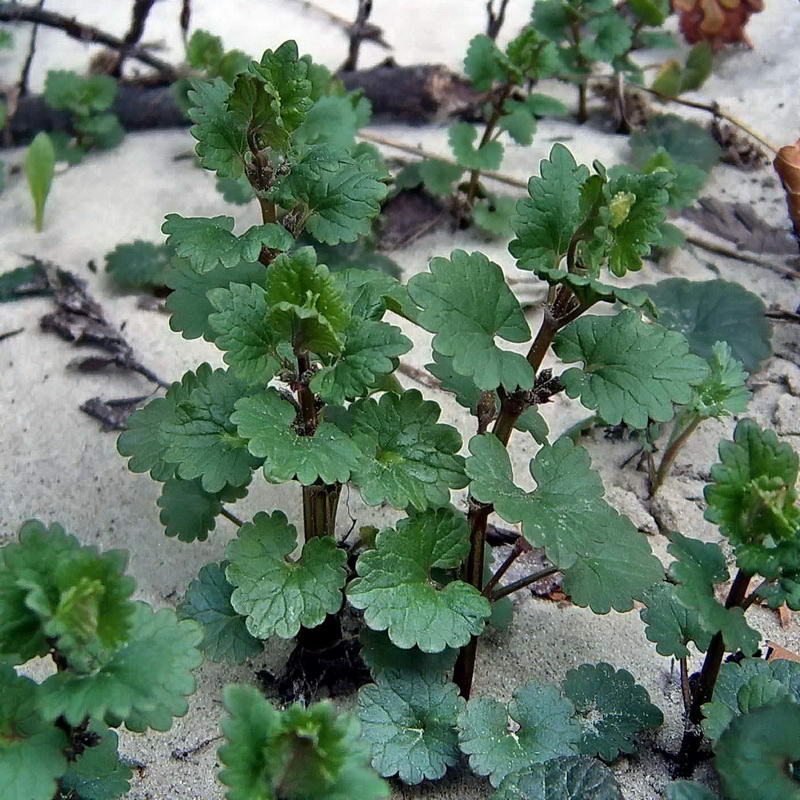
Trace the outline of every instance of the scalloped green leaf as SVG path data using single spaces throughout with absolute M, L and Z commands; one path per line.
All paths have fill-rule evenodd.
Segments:
M 170 329 L 176 332 L 180 332 L 185 339 L 193 339 L 201 337 L 210 342 L 215 340 L 217 333 L 211 326 L 209 318 L 215 309 L 208 297 L 208 292 L 219 288 L 226 289 L 234 283 L 263 285 L 266 278 L 266 271 L 262 264 L 243 262 L 229 268 L 219 265 L 210 271 L 202 274 L 193 269 L 187 261 L 174 258 L 172 269 L 166 274 L 166 285 L 173 290 L 165 302 L 166 307 L 170 312 Z
M 129 730 L 141 732 L 149 728 L 162 731 L 170 729 L 173 717 L 183 716 L 188 709 L 187 696 L 195 691 L 195 680 L 191 672 L 203 661 L 197 646 L 202 637 L 201 628 L 190 620 L 177 621 L 174 611 L 165 608 L 155 613 L 145 603 L 136 603 L 128 640 L 109 656 L 106 662 L 90 673 L 64 671 L 50 676 L 39 687 L 39 709 L 46 719 L 53 720 L 62 715 L 72 725 L 79 725 L 87 716 L 99 719 L 109 716 L 124 723 Z
M 398 357 L 412 349 L 412 343 L 397 327 L 381 321 L 365 319 L 354 316 L 344 333 L 344 344 L 341 354 L 329 365 L 324 366 L 314 375 L 309 387 L 326 402 L 336 405 L 344 405 L 347 400 L 353 400 L 370 394 L 381 377 L 390 374 L 396 369 Z
M 516 238 L 509 245 L 510 252 L 517 260 L 517 266 L 522 269 L 557 268 L 566 252 L 571 239 L 582 219 L 581 188 L 590 175 L 586 166 L 578 165 L 569 150 L 563 144 L 555 144 L 548 158 L 540 162 L 540 176 L 530 178 L 528 185 L 528 196 L 517 203 L 518 216 L 513 223 Z
M 490 800 L 589 800 L 623 800 L 623 796 L 613 772 L 607 767 L 595 759 L 584 756 L 561 756 L 511 774 L 502 781 L 497 791 L 491 796 Z
M 460 747 L 469 758 L 470 768 L 478 774 L 488 776 L 492 786 L 498 787 L 507 776 L 558 757 L 576 754 L 581 737 L 581 728 L 574 716 L 574 706 L 556 688 L 532 681 L 516 690 L 508 707 L 493 698 L 476 698 L 470 700 L 458 720 Z
M 666 582 L 654 585 L 644 596 L 645 607 L 640 610 L 640 618 L 646 624 L 645 633 L 647 639 L 656 644 L 656 649 L 659 654 L 679 659 L 688 657 L 690 653 L 687 645 L 693 641 L 701 652 L 705 652 L 712 636 L 700 623 L 698 612 L 681 603 L 676 596 L 674 587 Z
M 313 247 L 305 247 L 288 254 L 282 254 L 273 261 L 268 272 L 265 298 L 268 309 L 267 322 L 277 338 L 291 343 L 296 352 L 311 351 L 319 355 L 340 354 L 343 344 L 343 336 L 350 319 L 350 313 L 344 297 L 325 265 L 319 264 Z
M 459 122 L 449 128 L 448 133 L 448 140 L 454 156 L 459 165 L 467 169 L 488 170 L 498 170 L 502 161 L 503 147 L 499 141 L 494 140 L 476 145 L 478 133 L 474 125 L 467 122 Z
M 763 430 L 752 419 L 743 419 L 736 426 L 733 441 L 722 441 L 719 446 L 720 462 L 711 467 L 711 482 L 705 487 L 706 518 L 719 526 L 721 532 L 734 546 L 738 565 L 744 570 L 771 578 L 778 577 L 784 564 L 793 574 L 797 569 L 800 547 L 798 532 L 800 528 L 800 509 L 796 487 L 800 458 L 788 442 L 780 442 L 773 431 Z
M 212 81 L 191 79 L 191 88 L 187 94 L 190 106 L 187 113 L 193 124 L 189 132 L 198 142 L 195 148 L 202 167 L 216 172 L 219 177 L 236 178 L 243 174 L 244 160 L 247 149 L 246 128 L 237 122 L 227 104 L 233 88 L 221 78 L 216 78 Z
M 702 706 L 703 719 L 701 724 L 704 734 L 713 741 L 719 738 L 732 720 L 738 716 L 762 705 L 786 702 L 800 703 L 800 664 L 784 660 L 766 661 L 759 658 L 745 658 L 738 662 L 726 662 L 721 665 L 711 701 Z
M 452 367 L 458 373 L 471 378 L 481 390 L 490 390 L 502 385 L 511 390 L 517 387 L 530 388 L 533 384 L 533 370 L 523 355 L 501 349 L 495 343 L 495 337 L 512 342 L 526 342 L 530 337 L 530 330 L 518 301 L 507 285 L 501 268 L 482 254 L 454 250 L 448 258 L 431 258 L 428 272 L 416 274 L 408 283 L 409 297 L 421 308 L 415 322 L 435 334 L 432 345 L 434 352 L 452 358 Z
M 235 611 L 230 600 L 233 588 L 224 575 L 227 562 L 206 564 L 187 588 L 184 598 L 177 608 L 178 618 L 194 620 L 203 627 L 204 636 L 198 648 L 212 661 L 240 664 L 262 652 L 263 644 L 248 632 L 244 617 Z
M 503 67 L 503 57 L 493 40 L 484 34 L 478 34 L 470 40 L 464 62 L 464 72 L 470 80 L 475 90 L 479 92 L 487 92 L 495 82 L 506 80 L 506 71 Z
M 157 438 L 163 445 L 163 461 L 176 465 L 177 476 L 185 480 L 200 478 L 204 490 L 210 493 L 220 492 L 227 486 L 241 486 L 249 483 L 253 472 L 261 462 L 252 456 L 247 447 L 247 441 L 239 435 L 231 418 L 235 405 L 247 392 L 247 387 L 228 371 L 220 369 L 214 370 L 207 364 L 201 364 L 193 375 L 194 387 L 170 409 L 158 425 Z
M 643 131 L 632 132 L 629 142 L 631 149 L 631 162 L 640 168 L 660 146 L 676 161 L 693 165 L 707 173 L 718 161 L 721 151 L 720 147 L 708 131 L 698 124 L 673 114 L 652 117 Z
M 350 434 L 363 456 L 351 477 L 368 506 L 387 501 L 396 508 L 413 507 L 420 510 L 449 504 L 451 489 L 462 489 L 468 480 L 463 470 L 464 459 L 458 454 L 462 444 L 461 437 L 455 428 L 437 422 L 441 410 L 435 402 L 425 400 L 417 390 L 408 390 L 399 395 L 386 393 L 377 401 L 371 398 L 358 400 L 351 406 L 349 416 Z
M 434 673 L 443 674 L 451 671 L 455 664 L 458 653 L 457 649 L 447 648 L 437 653 L 426 653 L 415 647 L 403 649 L 393 644 L 385 631 L 376 631 L 364 626 L 359 635 L 361 646 L 360 654 L 364 662 L 375 679 L 380 673 L 391 670 L 403 673 Z
M 741 650 L 746 654 L 752 654 L 759 645 L 761 635 L 747 624 L 743 610 L 738 607 L 726 608 L 716 597 L 714 586 L 728 580 L 729 575 L 724 556 L 719 546 L 714 543 L 707 543 L 685 537 L 674 531 L 670 534 L 669 552 L 678 559 L 670 565 L 670 575 L 679 583 L 674 589 L 675 597 L 696 615 L 697 623 L 709 636 L 721 632 L 726 648 L 731 651 Z
M 175 475 L 176 465 L 165 460 L 167 446 L 161 434 L 161 426 L 172 419 L 178 406 L 188 402 L 191 394 L 198 384 L 197 376 L 191 370 L 183 375 L 180 381 L 173 382 L 167 390 L 165 397 L 158 397 L 151 400 L 144 406 L 136 411 L 128 418 L 128 428 L 119 435 L 117 442 L 117 450 L 124 457 L 129 458 L 128 467 L 133 473 L 148 472 L 154 480 L 165 481 Z
M 714 764 L 720 776 L 725 793 L 732 800 L 750 800 L 757 797 L 761 800 L 798 800 L 800 796 L 800 781 L 793 776 L 791 765 L 800 759 L 800 704 L 784 704 L 779 706 L 760 708 L 736 719 L 729 725 L 716 744 Z
M 170 537 L 177 537 L 180 541 L 189 542 L 197 540 L 204 541 L 216 525 L 216 518 L 222 510 L 224 502 L 234 502 L 244 496 L 247 491 L 245 487 L 225 487 L 221 492 L 211 493 L 204 490 L 199 479 L 188 481 L 172 478 L 164 483 L 157 505 L 161 508 L 159 519 L 164 526 L 166 535 Z
M 370 744 L 372 765 L 384 777 L 397 776 L 405 783 L 415 785 L 424 780 L 437 780 L 459 761 L 458 733 L 456 727 L 457 715 L 464 709 L 465 701 L 458 695 L 458 687 L 445 676 L 434 673 L 385 671 L 380 673 L 375 684 L 366 685 L 358 692 L 357 715 L 361 723 L 362 736 Z
M 126 551 L 113 550 L 100 554 L 95 547 L 82 546 L 58 524 L 47 526 L 37 520 L 29 520 L 21 526 L 17 543 L 11 543 L 0 551 L 0 609 L 4 613 L 0 630 L 1 652 L 26 659 L 49 651 L 51 642 L 55 642 L 73 670 L 87 670 L 125 640 L 130 628 L 134 606 L 129 599 L 135 588 L 133 579 L 124 575 L 127 559 Z
M 231 597 L 231 604 L 238 613 L 246 617 L 247 630 L 256 638 L 266 639 L 275 634 L 286 639 L 295 636 L 301 627 L 312 628 L 321 624 L 327 615 L 338 611 L 343 601 L 342 591 L 347 577 L 344 567 L 347 557 L 345 551 L 337 546 L 333 536 L 316 537 L 306 542 L 298 559 L 294 561 L 286 559 L 297 547 L 297 532 L 281 511 L 275 511 L 271 515 L 261 512 L 239 529 L 237 537 L 229 543 L 225 554 L 229 562 L 225 572 L 228 582 L 235 587 Z
M 734 358 L 741 361 L 745 371 L 754 372 L 762 361 L 771 354 L 771 327 L 764 315 L 766 308 L 762 300 L 739 284 L 722 280 L 692 281 L 682 278 L 671 278 L 652 285 L 643 285 L 639 287 L 648 293 L 659 312 L 658 320 L 661 325 L 684 334 L 692 352 L 708 360 L 712 357 L 714 344 L 721 339 L 730 346 Z
M 264 461 L 264 474 L 271 483 L 296 479 L 304 485 L 311 485 L 319 479 L 328 484 L 347 482 L 353 472 L 357 471 L 361 462 L 360 450 L 347 434 L 331 423 L 322 422 L 312 435 L 301 435 L 294 426 L 297 411 L 275 388 L 270 388 L 237 402 L 231 421 L 237 426 L 238 434 L 251 453 Z
M 667 787 L 667 800 L 720 800 L 719 796 L 709 788 L 695 781 L 680 780 L 670 783 Z
M 67 743 L 64 732 L 42 719 L 37 710 L 37 685 L 27 677 L 18 676 L 11 667 L 0 665 L 0 784 L 6 797 L 30 800 L 51 800 L 58 789 L 57 780 L 66 772 L 68 764 L 63 751 Z
M 543 546 L 549 560 L 564 571 L 564 588 L 577 605 L 589 606 L 597 613 L 606 613 L 612 608 L 621 611 L 631 610 L 634 601 L 664 575 L 660 563 L 652 554 L 648 543 L 627 518 L 620 515 L 603 500 L 604 489 L 599 475 L 591 469 L 589 453 L 564 436 L 551 446 L 544 445 L 530 463 L 530 472 L 537 484 L 536 491 L 528 492 L 515 486 L 508 452 L 493 434 L 475 436 L 470 442 L 471 458 L 467 459 L 466 470 L 471 479 L 470 491 L 478 501 L 493 504 L 495 512 L 510 524 L 522 522 L 524 535 L 535 546 Z
M 608 762 L 612 761 L 621 753 L 631 753 L 636 751 L 636 736 L 644 730 L 659 727 L 664 721 L 662 711 L 652 704 L 646 690 L 636 683 L 632 675 L 625 669 L 616 670 L 609 664 L 601 662 L 596 664 L 584 664 L 567 672 L 562 685 L 565 696 L 571 700 L 575 708 L 576 717 L 582 728 L 582 736 L 578 745 L 579 753 L 590 756 L 598 756 Z
M 464 168 L 451 162 L 438 159 L 427 159 L 417 163 L 420 178 L 426 189 L 434 194 L 447 197 L 454 193 L 456 183 L 464 173 Z
M 351 714 L 337 714 L 331 702 L 317 703 L 306 708 L 296 703 L 283 711 L 277 711 L 255 687 L 233 685 L 225 688 L 224 701 L 228 716 L 221 724 L 226 743 L 218 749 L 218 756 L 224 766 L 219 775 L 220 780 L 226 787 L 226 800 L 306 800 L 313 797 L 328 800 L 378 800 L 389 797 L 389 787 L 368 765 L 368 748 L 359 738 L 360 726 Z
M 704 419 L 711 418 L 720 418 L 746 412 L 752 393 L 744 386 L 748 376 L 742 368 L 741 362 L 733 358 L 730 346 L 725 341 L 718 341 L 713 346 L 711 358 L 708 360 L 709 372 L 706 378 L 696 387 L 691 406 L 692 412 Z
M 371 153 L 354 149 L 349 154 L 346 150 L 317 151 L 312 147 L 306 157 L 292 168 L 292 172 L 273 189 L 270 196 L 285 208 L 298 209 L 306 230 L 316 239 L 328 245 L 354 242 L 360 237 L 370 234 L 372 222 L 379 215 L 381 205 L 388 192 L 383 173 L 377 173 Z
M 622 174 L 611 179 L 605 189 L 608 200 L 608 217 L 604 224 L 594 230 L 594 241 L 604 250 L 610 272 L 621 278 L 628 271 L 636 271 L 642 268 L 642 257 L 649 255 L 653 247 L 661 242 L 661 227 L 666 218 L 665 210 L 669 197 L 667 189 L 672 180 L 669 173 L 658 171 L 649 174 Z
M 435 653 L 450 647 L 466 646 L 471 637 L 480 635 L 491 612 L 490 603 L 478 590 L 462 581 L 452 581 L 442 587 L 432 579 L 431 570 L 438 568 L 446 569 L 458 567 L 469 553 L 469 530 L 464 516 L 447 507 L 418 513 L 398 522 L 396 527 L 384 529 L 377 536 L 375 548 L 362 553 L 356 565 L 357 577 L 348 585 L 347 596 L 352 606 L 363 610 L 366 624 L 374 630 L 387 630 L 390 640 L 400 648 L 418 647 L 424 652 Z
M 281 225 L 273 223 L 252 226 L 243 234 L 237 237 L 233 232 L 234 218 L 226 216 L 185 218 L 177 214 L 167 214 L 161 229 L 167 236 L 166 244 L 173 249 L 178 256 L 187 260 L 195 270 L 201 273 L 208 272 L 221 264 L 225 267 L 235 267 L 240 261 L 255 262 L 258 258 L 262 248 L 277 250 L 289 250 L 294 242 L 292 235 Z
M 119 285 L 128 288 L 163 288 L 173 253 L 172 249 L 164 244 L 156 244 L 138 239 L 129 243 L 119 244 L 105 256 L 105 269 Z
M 269 382 L 278 370 L 280 363 L 275 350 L 278 340 L 267 322 L 268 308 L 265 289 L 257 284 L 244 285 L 232 282 L 229 287 L 212 289 L 207 292 L 208 300 L 217 312 L 208 316 L 208 323 L 216 334 L 214 341 L 217 347 L 224 352 L 224 360 L 236 375 L 246 382 L 263 384 Z
M 703 359 L 690 353 L 685 338 L 680 334 L 655 325 L 644 323 L 635 311 L 627 309 L 613 317 L 585 316 L 572 323 L 557 334 L 554 344 L 555 353 L 567 363 L 581 361 L 584 367 L 567 369 L 560 377 L 570 398 L 578 397 L 586 408 L 597 411 L 606 423 L 613 425 L 623 422 L 637 429 L 644 429 L 650 420 L 664 422 L 674 417 L 673 403 L 687 404 L 692 396 L 692 387 L 702 382 L 709 370 Z
M 247 68 L 235 78 L 227 105 L 236 123 L 256 137 L 262 147 L 272 148 L 282 153 L 289 152 L 293 134 L 299 127 L 313 105 L 311 95 L 312 87 L 308 77 L 309 63 L 299 57 L 297 43 L 290 39 L 274 50 L 266 49 L 259 62 L 251 61 Z

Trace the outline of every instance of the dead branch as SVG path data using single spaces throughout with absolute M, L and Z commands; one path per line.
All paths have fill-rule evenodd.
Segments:
M 0 22 L 27 22 L 42 25 L 63 31 L 69 36 L 82 42 L 102 44 L 113 49 L 125 51 L 127 56 L 135 59 L 157 70 L 164 80 L 171 82 L 177 79 L 176 70 L 171 64 L 153 55 L 141 45 L 132 45 L 93 26 L 82 24 L 74 17 L 70 17 L 38 7 L 3 1 L 0 5 Z

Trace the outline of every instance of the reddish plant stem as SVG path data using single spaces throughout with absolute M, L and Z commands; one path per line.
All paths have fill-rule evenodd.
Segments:
M 483 589 L 483 571 L 487 522 L 492 509 L 491 505 L 478 502 L 470 496 L 469 501 L 468 521 L 470 528 L 470 551 L 463 573 L 463 579 L 480 591 Z M 542 323 L 527 356 L 536 376 L 560 326 L 559 322 L 554 316 L 550 308 L 546 306 Z M 500 413 L 492 431 L 506 447 L 518 418 L 525 409 L 526 405 L 519 392 L 508 392 L 501 403 Z M 468 700 L 471 692 L 477 652 L 478 637 L 472 637 L 469 643 L 460 650 L 455 666 L 453 679 L 459 688 L 461 696 Z
M 492 600 L 496 601 L 561 571 L 559 567 L 552 566 L 541 570 L 504 586 L 492 594 Z
M 711 640 L 697 682 L 696 688 L 693 692 L 687 716 L 687 722 L 681 747 L 677 757 L 677 776 L 686 777 L 691 775 L 697 763 L 698 752 L 703 738 L 697 727 L 702 719 L 702 706 L 711 700 L 725 652 L 725 646 L 722 634 L 718 631 Z M 742 607 L 752 575 L 740 569 L 735 576 L 725 603 L 725 608 Z

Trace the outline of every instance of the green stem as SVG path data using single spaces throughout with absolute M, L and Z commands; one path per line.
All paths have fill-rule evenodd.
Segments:
M 490 141 L 493 133 L 498 121 L 503 115 L 503 107 L 512 89 L 514 84 L 509 81 L 503 87 L 500 93 L 495 101 L 492 113 L 486 124 L 482 137 L 478 146 L 478 151 Z M 471 210 L 474 204 L 477 193 L 481 171 L 480 169 L 473 169 L 470 174 L 469 182 L 466 197 L 466 205 Z
M 697 763 L 697 756 L 703 735 L 696 729 L 702 719 L 702 706 L 712 699 L 715 686 L 725 652 L 725 646 L 722 634 L 718 632 L 712 638 L 706 653 L 689 709 L 687 723 L 680 751 L 677 758 L 679 777 L 687 777 L 691 775 Z M 735 576 L 725 603 L 725 609 L 743 606 L 752 575 L 740 569 Z
M 580 47 L 581 40 L 580 25 L 580 18 L 576 15 L 570 24 L 570 30 L 577 57 L 576 62 L 581 73 L 586 73 L 578 78 L 578 110 L 577 121 L 581 124 L 585 123 L 588 118 L 587 103 L 587 78 L 591 65 L 585 57 L 581 54 Z
M 688 423 L 681 433 L 672 440 L 663 454 L 661 461 L 651 482 L 650 491 L 650 497 L 653 498 L 668 474 L 671 467 L 679 451 L 704 419 L 702 417 L 695 415 L 692 420 Z

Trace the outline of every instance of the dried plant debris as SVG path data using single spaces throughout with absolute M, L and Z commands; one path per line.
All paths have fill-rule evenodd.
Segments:
M 119 329 L 107 320 L 101 307 L 88 293 L 85 282 L 66 270 L 49 266 L 46 271 L 57 309 L 41 318 L 40 325 L 43 330 L 54 332 L 66 340 L 78 345 L 89 345 L 104 351 L 107 355 L 96 354 L 71 361 L 69 365 L 82 371 L 96 371 L 112 366 L 139 373 L 152 382 L 162 386 L 168 385 L 135 358 L 133 349 Z
M 773 163 L 775 169 L 781 179 L 786 195 L 788 209 L 793 225 L 796 237 L 800 240 L 800 139 L 793 144 L 781 147 Z
M 779 255 L 792 255 L 797 253 L 797 245 L 787 231 L 769 225 L 753 211 L 752 207 L 746 204 L 721 201 L 711 197 L 700 198 L 697 205 L 683 211 L 682 215 L 709 232 L 734 243 L 738 248 L 756 253 L 769 253 Z
M 619 84 L 615 81 L 593 83 L 592 88 L 593 93 L 604 101 L 616 124 L 618 130 L 634 130 L 646 127 L 648 121 L 654 113 L 652 107 L 645 94 L 627 86 L 620 92 Z
M 765 166 L 770 162 L 767 154 L 749 137 L 730 125 L 722 123 L 718 119 L 714 119 L 709 126 L 709 131 L 722 149 L 720 157 L 721 161 L 746 171 L 756 170 Z
M 101 422 L 103 432 L 114 431 L 121 431 L 127 429 L 127 421 L 131 414 L 148 399 L 150 395 L 136 397 L 105 400 L 99 397 L 92 397 L 80 406 L 81 411 Z
M 423 235 L 435 229 L 445 221 L 449 216 L 444 205 L 424 190 L 420 189 L 401 190 L 383 206 L 380 228 L 380 245 L 387 249 L 397 249 L 408 245 Z

